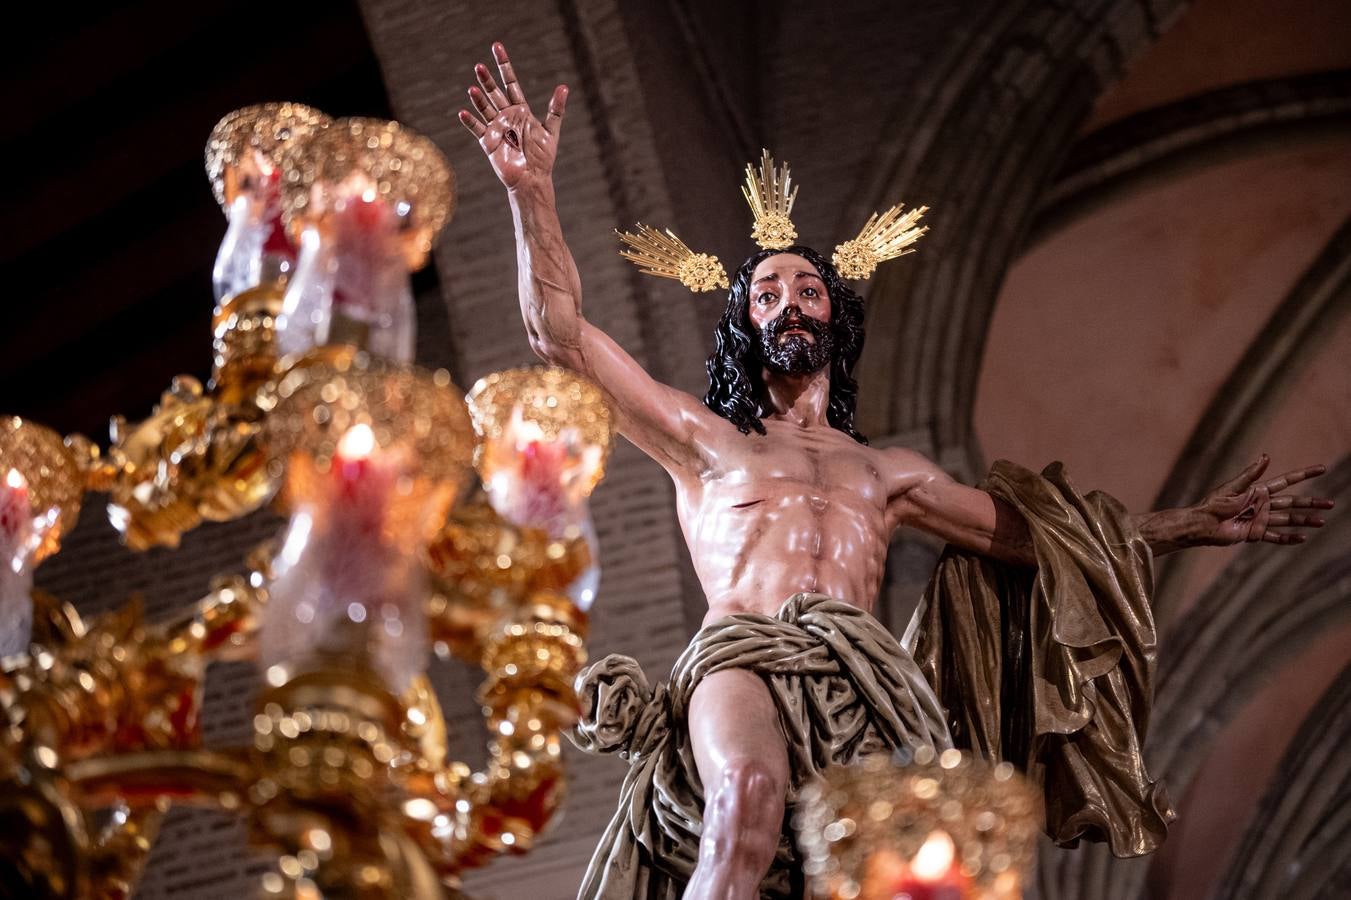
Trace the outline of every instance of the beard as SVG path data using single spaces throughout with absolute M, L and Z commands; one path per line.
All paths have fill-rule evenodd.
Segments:
M 782 313 L 760 330 L 760 352 L 766 368 L 777 374 L 791 376 L 806 376 L 821 370 L 830 364 L 834 349 L 833 332 L 828 324 L 791 309 Z M 812 337 L 796 334 L 783 337 L 784 332 L 799 327 Z

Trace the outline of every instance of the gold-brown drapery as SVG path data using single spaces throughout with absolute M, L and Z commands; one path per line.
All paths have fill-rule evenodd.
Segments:
M 858 607 L 818 594 L 797 594 L 787 600 L 776 615 L 736 614 L 702 628 L 675 665 L 670 682 L 651 690 L 635 660 L 613 654 L 582 671 L 577 682 L 584 715 L 572 738 L 583 750 L 621 754 L 631 763 L 621 787 L 619 809 L 607 827 L 579 893 L 586 898 L 679 898 L 696 863 L 704 797 L 685 725 L 690 698 L 702 677 L 724 669 L 745 667 L 765 679 L 786 735 L 791 775 L 790 802 L 803 781 L 829 765 L 847 764 L 865 753 L 900 746 L 950 746 L 942 713 L 920 671 L 884 626 Z M 801 896 L 798 856 L 786 823 L 775 858 L 761 889 L 766 897 Z
M 1122 505 L 1102 492 L 1079 493 L 1060 463 L 1052 463 L 1039 475 L 1008 462 L 996 462 L 982 487 L 1015 507 L 1027 520 L 1037 560 L 1035 570 L 1006 566 L 973 553 L 947 548 L 903 641 L 920 664 L 948 713 L 956 745 L 988 758 L 1011 761 L 1044 788 L 1048 834 L 1061 846 L 1075 846 L 1080 838 L 1108 842 L 1115 856 L 1139 856 L 1158 848 L 1174 815 L 1163 785 L 1149 777 L 1141 751 L 1153 698 L 1156 634 L 1150 607 L 1153 586 L 1152 555 Z

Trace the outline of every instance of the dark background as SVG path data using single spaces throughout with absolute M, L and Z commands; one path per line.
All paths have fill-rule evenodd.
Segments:
M 5 113 L 0 118 L 0 145 L 15 195 L 0 208 L 0 254 L 5 290 L 0 328 L 0 410 L 37 419 L 65 433 L 76 430 L 105 441 L 108 416 L 120 412 L 135 420 L 146 414 L 174 373 L 190 373 L 205 381 L 210 371 L 211 266 L 226 223 L 203 172 L 203 147 L 218 118 L 240 106 L 275 100 L 297 100 L 335 115 L 392 116 L 389 100 L 356 3 L 345 0 L 308 0 L 270 4 L 160 2 L 21 5 L 2 61 Z

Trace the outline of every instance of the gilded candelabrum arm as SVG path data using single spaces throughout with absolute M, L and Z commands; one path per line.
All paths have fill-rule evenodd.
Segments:
M 250 786 L 257 781 L 257 772 L 246 751 L 212 750 L 197 748 L 184 750 L 151 750 L 85 758 L 64 765 L 63 773 L 80 805 L 91 809 L 124 804 L 129 810 L 164 809 L 166 801 L 181 805 L 202 806 L 232 810 L 240 807 Z
M 246 788 L 255 778 L 244 754 L 196 749 L 148 751 L 86 758 L 63 767 L 60 778 L 68 794 L 89 820 L 89 811 L 112 808 L 102 831 L 89 839 L 82 864 L 88 874 L 89 896 L 101 900 L 122 900 L 129 897 L 145 865 L 163 817 L 171 803 L 233 810 L 239 807 Z
M 118 804 L 109 812 L 110 818 L 101 830 L 90 841 L 88 858 L 92 895 L 100 900 L 127 900 L 131 895 L 148 859 L 150 850 L 158 834 L 165 810 L 157 806 L 133 809 L 124 804 Z
M 477 659 L 488 675 L 478 694 L 490 732 L 488 762 L 483 771 L 472 773 L 464 763 L 434 764 L 445 757 L 445 741 L 440 709 L 429 689 L 416 687 L 409 697 L 409 714 L 422 731 L 424 773 L 410 781 L 410 790 L 421 802 L 407 820 L 410 829 L 444 877 L 485 864 L 501 853 L 526 853 L 554 816 L 563 798 L 562 731 L 575 723 L 578 712 L 572 681 L 584 662 L 586 618 L 566 596 L 556 590 L 536 590 L 483 635 Z
M 188 636 L 231 632 L 233 627 L 208 628 L 199 621 L 179 635 L 170 629 L 145 625 L 139 600 L 101 616 L 88 625 L 68 606 L 40 592 L 35 593 L 34 641 L 28 653 L 8 659 L 0 683 L 0 699 L 9 725 L 1 746 L 13 760 L 19 760 L 41 747 L 62 767 L 90 757 L 149 750 L 192 750 L 200 744 L 200 707 L 206 659 L 200 637 L 188 647 Z M 222 604 L 218 603 L 207 608 L 214 614 Z
M 194 654 L 207 660 L 250 661 L 257 657 L 257 639 L 262 610 L 267 601 L 270 578 L 270 558 L 275 548 L 269 541 L 249 555 L 249 572 L 245 575 L 235 575 L 215 579 L 212 591 L 204 597 L 183 617 L 163 627 L 165 638 L 172 653 Z
M 482 865 L 501 853 L 525 853 L 549 822 L 562 800 L 561 735 L 575 722 L 578 706 L 571 682 L 585 660 L 586 617 L 562 591 L 592 564 L 590 549 L 584 538 L 551 539 L 543 530 L 508 524 L 479 493 L 460 505 L 423 555 L 437 588 L 427 604 L 431 637 L 441 656 L 449 654 L 483 668 L 488 675 L 478 695 L 489 727 L 489 761 L 483 771 L 472 773 L 464 763 L 446 762 L 444 726 L 437 700 L 426 685 L 416 685 L 406 699 L 414 733 L 421 744 L 423 772 L 409 783 L 412 791 L 424 803 L 408 825 L 445 875 Z
M 228 521 L 254 511 L 270 498 L 275 487 L 262 443 L 263 417 L 256 407 L 220 403 L 190 376 L 177 376 L 149 417 L 133 426 L 115 416 L 110 431 L 112 442 L 107 455 L 113 474 L 108 485 L 110 518 L 129 548 L 140 551 L 155 546 L 177 547 L 182 535 L 204 521 Z
M 37 591 L 31 651 L 7 662 L 0 692 L 9 726 L 4 735 L 5 780 L 27 800 L 10 806 L 32 834 L 60 831 L 49 860 L 32 865 L 26 878 L 69 880 L 62 872 L 77 872 L 81 897 L 126 898 L 141 870 L 169 799 L 226 804 L 216 757 L 196 749 L 204 657 L 165 629 L 144 625 L 140 604 L 135 601 L 86 625 L 73 608 Z M 110 805 L 114 807 L 104 826 L 95 831 L 91 814 Z M 201 764 L 197 776 L 188 772 Z
M 541 529 L 514 526 L 497 514 L 481 490 L 460 504 L 436 536 L 424 547 L 423 559 L 436 587 L 428 601 L 429 633 L 439 656 L 450 654 L 472 665 L 480 665 L 491 636 L 538 591 L 562 591 L 593 563 L 589 545 L 583 538 L 552 539 Z

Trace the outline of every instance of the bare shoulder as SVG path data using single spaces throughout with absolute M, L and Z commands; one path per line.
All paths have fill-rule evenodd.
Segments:
M 907 447 L 896 446 L 878 449 L 882 475 L 889 487 L 889 492 L 894 496 L 904 494 L 916 487 L 936 481 L 951 481 L 950 477 L 940 466 L 918 451 Z
M 940 466 L 920 452 L 909 447 L 885 447 L 880 451 L 882 478 L 886 485 L 889 514 L 904 518 L 905 512 L 918 499 L 917 495 L 952 484 L 952 477 Z

